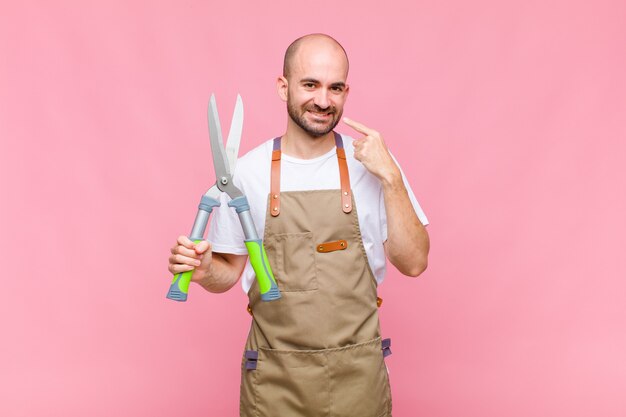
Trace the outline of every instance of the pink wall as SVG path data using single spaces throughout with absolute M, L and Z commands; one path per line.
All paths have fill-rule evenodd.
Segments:
M 224 116 L 230 112 L 238 91 L 246 105 L 243 152 L 283 130 L 286 114 L 273 89 L 285 46 L 298 35 L 315 31 L 329 32 L 342 42 L 351 56 L 351 93 L 345 114 L 381 131 L 403 166 L 431 222 L 432 254 L 429 270 L 415 281 L 391 271 L 381 289 L 384 334 L 392 337 L 394 354 L 389 358 L 396 416 L 533 416 L 626 416 L 626 228 L 625 211 L 626 113 L 625 2 L 617 1 L 343 2 L 227 2 L 175 1 L 39 2 L 25 0 L 0 5 L 0 215 L 2 264 L 5 274 L 0 312 L 3 337 L 0 359 L 0 416 L 235 416 L 238 408 L 239 358 L 247 327 L 246 299 L 240 290 L 213 296 L 193 286 L 189 303 L 179 304 L 164 299 L 170 278 L 165 265 L 175 236 L 189 232 L 198 199 L 212 181 L 205 108 L 211 91 L 216 93 Z

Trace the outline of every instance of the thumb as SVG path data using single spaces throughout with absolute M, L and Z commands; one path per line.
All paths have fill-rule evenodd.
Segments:
M 200 242 L 194 247 L 194 248 L 197 254 L 202 254 L 206 252 L 211 248 L 211 244 L 208 241 L 204 240 Z

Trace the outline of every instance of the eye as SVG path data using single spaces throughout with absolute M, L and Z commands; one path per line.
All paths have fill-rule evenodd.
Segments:
M 306 88 L 314 88 L 315 86 L 315 84 L 310 82 L 306 82 L 308 83 L 304 83 L 303 86 Z

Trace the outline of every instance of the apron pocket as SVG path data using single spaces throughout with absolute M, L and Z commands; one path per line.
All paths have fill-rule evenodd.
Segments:
M 328 416 L 330 395 L 327 362 L 327 357 L 322 352 L 290 350 L 277 350 L 260 348 L 257 369 L 251 372 L 255 372 L 254 385 L 257 415 L 263 417 Z
M 366 342 L 339 348 L 316 350 L 277 350 L 259 347 L 256 370 L 244 371 L 248 380 L 253 386 L 253 395 L 256 407 L 249 402 L 248 407 L 256 409 L 257 417 L 328 417 L 378 417 L 391 415 L 391 396 L 387 372 L 384 364 L 380 337 Z
M 367 416 L 375 417 L 391 415 L 391 396 L 387 372 L 381 350 L 381 339 L 379 337 L 370 341 L 334 350 L 329 356 L 328 364 L 330 372 L 331 416 Z
M 315 252 L 315 244 L 313 240 L 313 235 L 310 231 L 302 233 L 297 233 L 277 234 L 267 237 L 265 243 L 268 253 L 275 253 L 275 258 L 270 260 L 270 264 L 273 270 L 280 291 L 289 292 L 318 290 L 316 275 Z

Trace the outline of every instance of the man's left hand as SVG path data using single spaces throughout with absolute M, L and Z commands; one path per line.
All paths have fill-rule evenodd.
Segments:
M 365 136 L 353 141 L 354 149 L 354 157 L 364 165 L 366 169 L 382 181 L 391 182 L 401 177 L 400 171 L 391 156 L 383 140 L 382 135 L 378 132 L 365 126 L 365 125 L 344 117 L 343 122 Z

